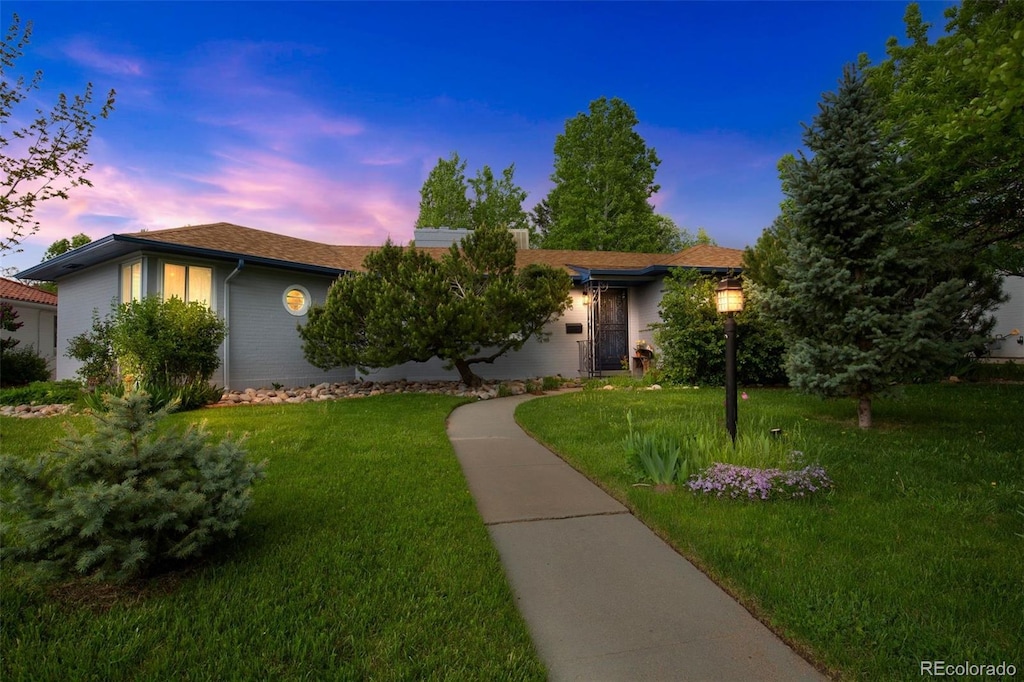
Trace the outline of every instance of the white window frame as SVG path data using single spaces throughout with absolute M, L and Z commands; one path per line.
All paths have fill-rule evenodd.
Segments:
M 145 260 L 141 258 L 138 258 L 120 263 L 118 272 L 119 282 L 119 298 L 122 305 L 137 301 L 145 297 Z M 133 268 L 137 265 L 139 269 L 139 286 L 138 297 L 136 298 L 133 291 L 129 300 L 125 300 L 125 268 Z
M 298 284 L 293 284 L 286 287 L 282 294 L 282 303 L 286 311 L 291 315 L 297 317 L 305 316 L 308 312 L 311 305 L 311 295 L 307 288 Z M 288 300 L 288 295 L 293 291 L 298 291 L 303 295 L 304 299 L 302 307 L 297 310 L 292 309 Z
M 209 300 L 206 304 L 210 310 L 216 310 L 216 268 L 209 264 L 182 260 L 160 259 L 159 264 L 160 290 L 162 299 L 168 300 L 165 283 L 165 269 L 167 265 L 185 267 L 185 301 L 190 302 L 189 291 L 190 287 L 189 285 L 190 277 L 189 270 L 192 268 L 202 268 L 210 272 L 210 287 Z

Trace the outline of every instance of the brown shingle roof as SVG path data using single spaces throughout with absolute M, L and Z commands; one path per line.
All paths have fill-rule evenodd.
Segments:
M 721 267 L 738 269 L 742 267 L 743 251 L 741 250 L 709 245 L 696 245 L 673 255 L 665 264 L 673 266 L 708 267 Z
M 5 278 L 0 278 L 0 298 L 56 306 L 57 304 L 57 295 Z
M 379 247 L 373 246 L 335 246 L 281 235 L 227 223 L 215 223 L 124 235 L 136 238 L 211 250 L 232 254 L 292 262 L 344 270 L 362 271 L 364 258 Z M 592 251 L 530 249 L 517 251 L 517 266 L 522 267 L 533 263 L 547 264 L 573 273 L 572 266 L 593 270 L 634 270 L 656 265 L 729 268 L 740 268 L 743 251 L 702 244 L 675 254 L 656 254 Z M 435 257 L 440 257 L 448 249 L 434 247 L 427 249 Z
M 156 231 L 141 232 L 124 235 L 135 238 L 249 256 L 336 268 L 338 259 L 333 246 L 222 222 L 218 223 L 182 227 Z

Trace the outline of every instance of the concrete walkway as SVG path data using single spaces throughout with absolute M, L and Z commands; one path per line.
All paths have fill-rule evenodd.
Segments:
M 481 401 L 456 409 L 449 419 L 448 433 L 480 512 L 494 542 L 538 652 L 552 680 L 618 681 L 658 680 L 822 680 L 822 676 L 696 568 L 645 527 L 620 504 L 527 435 L 513 421 L 515 407 L 531 396 Z

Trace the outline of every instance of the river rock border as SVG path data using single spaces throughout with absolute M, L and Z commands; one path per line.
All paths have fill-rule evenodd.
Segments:
M 485 400 L 505 395 L 521 395 L 533 390 L 539 390 L 542 379 L 532 380 L 512 380 L 493 382 L 485 382 L 482 386 L 474 388 L 457 381 L 414 381 L 402 380 L 387 382 L 355 381 L 336 383 L 322 383 L 312 387 L 286 389 L 268 388 L 238 390 L 225 392 L 216 406 L 225 406 L 245 404 L 295 404 L 331 400 L 368 397 L 390 394 L 423 393 L 473 398 Z M 562 387 L 579 387 L 579 381 L 567 381 Z
M 314 386 L 286 389 L 266 388 L 225 391 L 219 401 L 207 407 L 222 407 L 239 405 L 290 404 L 368 397 L 389 394 L 423 393 L 464 397 L 485 400 L 503 396 L 521 395 L 531 391 L 539 391 L 542 384 L 542 378 L 526 380 L 509 380 L 486 382 L 481 386 L 474 388 L 457 381 L 411 381 L 403 380 L 387 382 L 356 381 L 337 383 L 323 383 Z M 0 416 L 24 418 L 36 418 L 62 415 L 71 412 L 72 405 L 32 405 L 24 404 L 16 406 L 0 406 Z M 578 380 L 564 380 L 562 388 L 578 388 L 582 383 Z

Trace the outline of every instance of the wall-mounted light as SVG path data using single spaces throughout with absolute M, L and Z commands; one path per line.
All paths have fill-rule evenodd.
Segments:
M 582 297 L 582 304 L 587 307 L 590 303 L 590 297 L 589 293 L 584 293 Z

